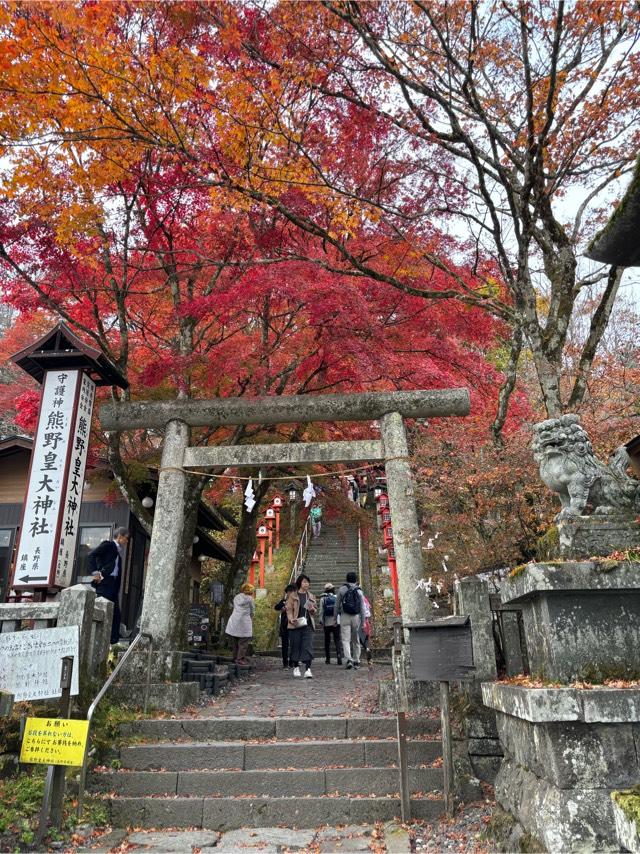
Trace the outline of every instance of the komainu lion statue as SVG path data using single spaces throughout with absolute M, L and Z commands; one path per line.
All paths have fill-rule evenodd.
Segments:
M 579 515 L 623 513 L 632 514 L 640 512 L 640 482 L 625 473 L 630 460 L 624 446 L 617 449 L 607 464 L 601 463 L 595 456 L 588 435 L 580 424 L 578 415 L 569 414 L 534 425 L 533 453 L 535 461 L 539 464 L 541 480 L 553 491 L 559 494 L 562 505 L 562 509 L 556 518 L 560 520 Z

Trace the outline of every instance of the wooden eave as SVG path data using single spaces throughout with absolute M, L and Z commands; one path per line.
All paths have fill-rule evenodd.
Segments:
M 24 349 L 10 357 L 11 361 L 35 379 L 38 383 L 42 384 L 45 372 L 49 370 L 83 368 L 98 386 L 116 386 L 127 389 L 129 383 L 112 362 L 97 349 L 79 339 L 64 323 L 60 323 L 45 335 Z

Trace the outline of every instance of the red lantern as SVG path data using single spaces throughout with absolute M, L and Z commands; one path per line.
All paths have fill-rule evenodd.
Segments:
M 377 497 L 378 504 L 381 510 L 389 506 L 389 499 L 388 494 L 383 492 Z

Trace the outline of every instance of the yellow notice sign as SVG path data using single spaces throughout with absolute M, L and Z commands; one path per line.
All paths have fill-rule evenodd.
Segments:
M 51 765 L 82 766 L 88 731 L 88 721 L 82 720 L 28 717 L 26 723 L 20 756 L 20 762 Z

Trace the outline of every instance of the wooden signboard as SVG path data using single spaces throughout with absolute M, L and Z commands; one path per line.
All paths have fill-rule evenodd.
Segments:
M 80 370 L 47 371 L 43 387 L 38 425 L 32 453 L 29 480 L 12 584 L 13 589 L 30 588 L 67 587 L 71 581 L 89 440 L 89 435 L 95 390 L 95 383 Z
M 412 675 L 416 680 L 429 681 L 456 681 L 473 679 L 474 670 L 470 617 L 466 616 L 451 616 L 439 619 L 417 623 L 405 623 L 404 628 L 409 629 L 410 637 Z

